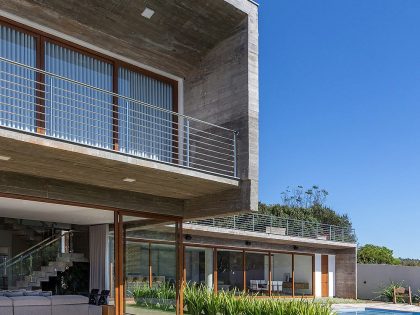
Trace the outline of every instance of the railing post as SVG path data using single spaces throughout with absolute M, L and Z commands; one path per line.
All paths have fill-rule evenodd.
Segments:
M 234 163 L 234 177 L 237 177 L 237 133 L 235 130 L 233 133 L 233 145 Z
M 189 119 L 186 119 L 186 166 L 189 167 L 190 167 L 190 123 Z
M 286 235 L 289 235 L 289 221 L 290 220 L 286 219 Z
M 330 229 L 329 234 L 329 240 L 332 240 L 332 227 L 330 224 L 329 231 Z
M 255 230 L 255 216 L 256 215 L 252 214 L 252 225 L 253 233 Z
M 234 215 L 233 218 L 233 229 L 236 229 L 236 215 Z

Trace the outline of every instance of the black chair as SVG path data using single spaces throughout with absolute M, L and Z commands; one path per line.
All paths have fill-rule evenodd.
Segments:
M 108 305 L 108 299 L 110 292 L 110 290 L 102 290 L 100 295 L 99 298 L 97 305 Z
M 89 304 L 93 305 L 97 305 L 98 304 L 99 290 L 100 289 L 92 289 L 89 295 Z

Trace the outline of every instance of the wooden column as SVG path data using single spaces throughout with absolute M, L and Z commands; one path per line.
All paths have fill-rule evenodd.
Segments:
M 214 291 L 217 295 L 218 289 L 218 280 L 217 263 L 217 248 L 213 248 L 213 283 Z
M 46 89 L 45 80 L 45 75 L 40 72 L 36 72 L 36 93 L 35 120 L 36 132 L 40 134 L 45 135 L 46 134 L 45 125 L 45 87 Z M 36 40 L 37 44 L 36 67 L 39 69 L 44 70 L 44 51 L 45 41 L 42 36 L 37 36 Z M 47 82 L 47 85 L 50 85 L 50 82 Z
M 151 258 L 152 253 L 151 246 L 152 246 L 150 242 L 149 243 L 149 257 L 148 261 L 149 269 L 149 288 L 152 288 L 153 284 L 153 280 L 152 275 L 153 277 L 152 264 L 152 256 Z
M 182 220 L 176 221 L 176 232 L 175 230 L 176 238 L 176 268 L 177 272 L 176 279 L 176 305 L 177 315 L 184 315 L 184 303 L 183 299 L 184 289 L 184 264 L 183 241 Z
M 115 264 L 115 307 L 116 315 L 124 315 L 124 287 L 123 264 L 123 228 L 122 215 L 115 211 L 114 218 L 114 242 Z

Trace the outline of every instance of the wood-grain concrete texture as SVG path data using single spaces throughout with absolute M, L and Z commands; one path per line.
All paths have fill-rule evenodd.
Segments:
M 1 149 L 5 155 L 21 154 L 21 158 L 2 164 L 0 170 L 8 172 L 20 173 L 41 178 L 88 185 L 97 189 L 111 189 L 128 193 L 175 199 L 182 203 L 182 210 L 179 214 L 186 217 L 194 217 L 223 214 L 257 209 L 258 197 L 258 7 L 248 0 L 176 0 L 161 1 L 157 0 L 137 1 L 115 0 L 111 1 L 89 0 L 58 1 L 50 0 L 0 0 L 0 15 L 60 37 L 112 57 L 117 57 L 127 62 L 163 71 L 183 80 L 183 109 L 185 114 L 238 131 L 238 181 L 150 161 L 118 156 L 111 153 L 82 147 L 78 149 L 58 147 L 51 141 L 23 141 L 14 139 L 14 144 L 3 134 Z M 155 11 L 155 15 L 149 20 L 140 16 L 146 5 Z M 120 180 L 124 177 L 137 177 L 132 186 Z M 47 146 L 40 150 L 36 145 Z
M 353 299 L 357 298 L 357 248 L 350 249 L 344 249 L 336 252 L 336 296 L 343 298 L 349 298 Z

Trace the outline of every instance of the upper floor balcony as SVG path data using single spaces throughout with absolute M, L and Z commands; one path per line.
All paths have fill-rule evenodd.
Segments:
M 0 178 L 6 187 L 0 189 L 21 192 L 20 186 L 31 180 L 19 180 L 22 174 L 38 182 L 25 188 L 25 193 L 51 196 L 51 186 L 55 185 L 59 199 L 80 195 L 80 199 L 86 200 L 94 195 L 101 200 L 117 191 L 125 194 L 126 198 L 109 198 L 110 204 L 123 199 L 118 205 L 138 209 L 134 196 L 151 201 L 142 205 L 142 209 L 192 218 L 207 215 L 217 215 L 257 209 L 258 198 L 258 12 L 256 4 L 249 0 L 161 1 L 156 0 L 123 2 L 77 0 L 70 5 L 62 1 L 11 0 L 0 5 L 0 155 L 4 161 L 0 163 L 0 176 L 15 176 L 17 183 Z M 63 193 L 62 185 L 67 185 L 72 193 Z M 102 190 L 95 195 L 92 190 Z
M 126 155 L 233 178 L 237 177 L 236 131 L 172 111 L 173 91 L 172 85 L 133 72 L 124 68 L 119 68 L 120 94 L 106 88 L 112 86 L 112 69 L 100 64 L 94 64 L 78 68 L 67 68 L 69 76 L 57 75 L 64 72 L 60 67 L 65 68 L 67 63 L 71 63 L 71 56 L 62 62 L 47 58 L 53 73 L 5 58 L 0 57 L 0 126 L 2 127 L 81 145 L 120 153 Z M 71 78 L 79 77 L 85 81 L 90 75 L 96 85 L 87 84 Z M 56 49 L 48 45 L 47 48 Z

